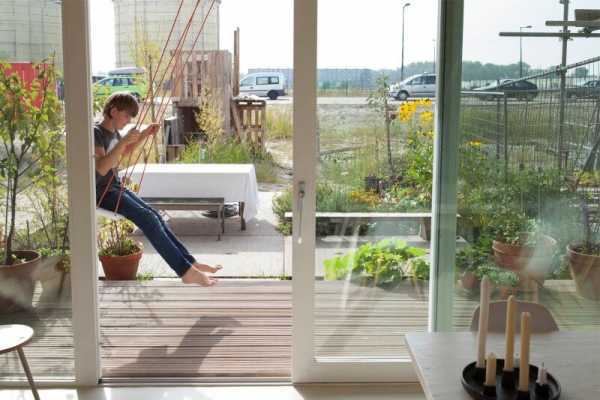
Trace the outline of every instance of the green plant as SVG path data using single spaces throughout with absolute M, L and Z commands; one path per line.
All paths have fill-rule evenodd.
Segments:
M 510 244 L 524 244 L 524 237 L 523 233 L 528 231 L 530 226 L 530 222 L 526 215 L 502 204 L 498 206 L 498 211 L 492 215 L 489 228 L 495 239 Z
M 270 107 L 266 115 L 266 125 L 265 130 L 267 138 L 271 140 L 276 139 L 288 139 L 292 138 L 293 132 L 293 128 L 291 110 L 290 108 L 274 107 Z
M 221 114 L 221 110 L 211 90 L 205 87 L 202 91 L 200 99 L 199 111 L 196 116 L 196 120 L 199 128 L 207 137 L 207 145 L 210 151 L 211 147 L 219 142 L 223 135 L 223 119 Z
M 324 261 L 325 273 L 326 279 L 341 279 L 349 275 L 353 279 L 369 279 L 373 281 L 375 285 L 394 285 L 401 281 L 404 277 L 404 269 L 408 260 L 426 255 L 424 249 L 408 246 L 405 242 L 398 240 L 385 239 L 374 244 L 368 243 L 361 246 L 354 251 L 342 256 L 335 257 Z
M 490 256 L 491 245 L 491 241 L 486 241 L 487 246 L 483 245 L 474 245 L 460 249 L 456 254 L 456 266 L 458 271 L 465 272 L 475 272 L 479 267 L 487 262 Z
M 518 286 L 519 282 L 519 277 L 515 272 L 505 270 L 501 270 L 495 275 L 492 281 L 496 286 L 501 287 L 511 287 L 513 288 Z
M 154 279 L 152 272 L 148 272 L 150 271 L 146 272 L 145 272 L 137 274 L 136 279 L 139 282 L 149 281 Z
M 258 182 L 273 183 L 277 182 L 277 167 L 270 153 L 264 149 L 245 142 L 239 142 L 230 138 L 222 138 L 204 146 L 201 142 L 193 142 L 187 143 L 180 157 L 180 163 L 204 163 L 227 164 L 238 164 L 253 163 L 255 167 Z
M 16 232 L 16 210 L 18 197 L 32 186 L 52 178 L 56 175 L 56 171 L 45 162 L 47 158 L 56 156 L 55 149 L 63 139 L 62 130 L 62 111 L 60 102 L 54 90 L 56 76 L 53 63 L 45 63 L 34 66 L 36 74 L 31 83 L 26 83 L 18 74 L 9 72 L 9 64 L 0 63 L 0 140 L 3 144 L 3 154 L 0 160 L 0 184 L 4 190 L 4 246 L 0 253 L 2 264 L 13 264 L 13 242 Z
M 429 280 L 430 274 L 430 266 L 429 262 L 422 258 L 416 258 L 409 260 L 408 264 L 409 268 L 408 269 L 413 278 L 419 280 Z
M 376 78 L 376 87 L 373 92 L 370 93 L 367 99 L 368 105 L 374 108 L 377 112 L 383 116 L 384 125 L 385 127 L 387 150 L 387 158 L 390 172 L 394 172 L 394 166 L 392 158 L 391 135 L 391 130 L 390 128 L 392 120 L 390 114 L 390 108 L 388 103 L 389 97 L 388 93 L 389 91 L 389 79 L 387 75 L 383 74 Z
M 137 243 L 128 236 L 134 229 L 133 223 L 125 219 L 120 219 L 118 220 L 106 220 L 102 223 L 102 227 L 98 233 L 98 247 L 100 256 L 123 256 L 133 254 L 141 250 Z
M 480 280 L 486 276 L 492 281 L 496 280 L 496 275 L 501 271 L 493 262 L 489 261 L 477 267 L 474 273 L 476 277 Z

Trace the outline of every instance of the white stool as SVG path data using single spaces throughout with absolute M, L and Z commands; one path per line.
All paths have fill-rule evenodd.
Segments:
M 35 399 L 36 400 L 40 400 L 40 398 L 36 388 L 24 353 L 22 347 L 30 341 L 34 333 L 33 329 L 28 326 L 22 325 L 0 325 L 0 354 L 6 353 L 15 350 L 17 351 L 22 365 L 30 385 L 31 390 Z

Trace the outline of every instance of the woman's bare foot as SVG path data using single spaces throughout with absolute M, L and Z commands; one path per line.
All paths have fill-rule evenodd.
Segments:
M 218 281 L 217 279 L 209 276 L 195 267 L 196 266 L 191 266 L 182 277 L 182 282 L 188 284 L 199 284 L 202 286 L 211 286 L 215 285 Z
M 221 265 L 210 266 L 210 265 L 198 263 L 197 262 L 193 264 L 194 267 L 200 271 L 212 273 L 216 273 L 217 272 L 223 268 Z

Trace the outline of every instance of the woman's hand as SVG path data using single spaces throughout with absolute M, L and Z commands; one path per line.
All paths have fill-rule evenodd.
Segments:
M 149 125 L 140 133 L 145 136 L 150 136 L 154 135 L 158 132 L 160 128 L 160 124 L 156 123 L 153 123 Z

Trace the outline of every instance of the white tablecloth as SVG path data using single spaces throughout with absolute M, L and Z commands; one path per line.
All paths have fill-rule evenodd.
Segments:
M 248 222 L 256 216 L 258 208 L 258 187 L 254 165 L 250 164 L 147 164 L 139 193 L 141 197 L 173 198 L 194 197 L 200 198 L 223 197 L 226 202 L 245 202 L 244 217 Z M 143 164 L 139 164 L 128 170 L 134 183 L 139 183 L 143 169 Z M 120 176 L 125 175 L 122 170 Z

